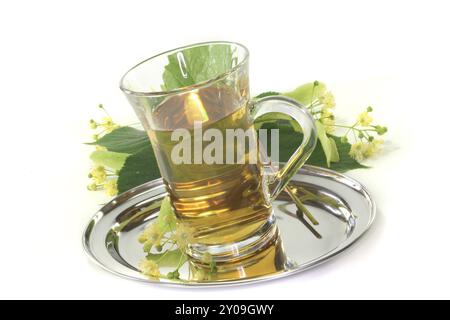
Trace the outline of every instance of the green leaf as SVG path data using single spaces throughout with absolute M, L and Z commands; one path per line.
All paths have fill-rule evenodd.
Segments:
M 150 144 L 149 139 L 145 131 L 126 126 L 127 127 L 121 127 L 107 134 L 94 143 L 90 143 L 90 145 L 98 145 L 107 148 L 109 151 L 132 154 L 137 152 Z
M 335 139 L 331 138 L 329 138 L 329 140 L 331 144 L 331 154 L 330 161 L 333 162 L 338 162 L 340 161 L 340 157 L 339 153 Z
M 279 128 L 280 146 L 280 162 L 286 162 L 296 150 L 300 144 L 303 138 L 302 134 L 296 131 L 287 123 L 281 122 L 277 124 L 272 123 L 266 124 L 262 127 L 268 129 L 275 128 Z M 340 158 L 340 162 L 331 162 L 329 168 L 340 172 L 344 172 L 355 169 L 363 168 L 367 168 L 366 166 L 362 165 L 348 155 L 351 147 L 350 144 L 341 142 L 340 137 L 332 136 L 328 137 L 333 140 L 333 145 L 336 144 L 336 151 Z M 328 168 L 327 158 L 321 145 L 318 143 L 315 149 L 306 163 L 312 165 Z M 268 139 L 269 147 L 270 149 L 270 136 Z
M 184 56 L 184 61 L 186 64 L 186 69 L 181 69 L 180 63 L 183 63 L 183 60 L 179 61 L 177 54 L 172 54 L 168 56 L 168 63 L 165 67 L 165 70 L 163 74 L 164 87 L 163 89 L 167 91 L 183 87 L 189 86 L 195 84 L 195 80 L 191 77 L 190 71 L 186 70 L 187 68 L 188 59 L 186 53 Z M 199 69 L 202 67 L 200 65 L 195 63 L 195 61 L 189 61 L 189 67 L 193 69 L 195 64 Z M 200 56 L 201 49 L 204 47 L 199 47 L 197 52 Z M 200 70 L 195 71 L 200 73 Z M 207 55 L 205 58 L 207 61 Z M 184 64 L 181 65 L 184 67 Z
M 256 99 L 260 99 L 265 97 L 272 96 L 281 95 L 281 93 L 272 91 L 267 91 L 269 92 L 264 92 L 254 97 Z
M 284 93 L 282 95 L 292 98 L 305 105 L 309 105 L 313 101 L 320 95 L 326 91 L 326 87 L 324 83 L 318 82 L 317 86 L 314 86 L 314 82 L 311 82 L 298 87 L 292 91 Z
M 177 267 L 182 264 L 187 260 L 186 255 L 182 254 L 184 253 L 178 249 L 174 250 L 168 251 L 158 254 L 154 254 L 150 253 L 145 257 L 149 260 L 151 260 L 157 263 L 159 267 Z
M 176 221 L 175 213 L 173 209 L 171 204 L 170 199 L 167 195 L 163 200 L 161 204 L 160 210 L 156 221 L 159 225 L 161 227 L 164 229 L 168 227 L 169 231 L 171 231 L 175 229 L 175 225 L 172 226 L 167 223 L 168 220 Z M 165 219 L 169 217 L 173 219 Z
M 229 45 L 225 45 L 215 44 L 217 45 L 195 47 L 184 50 L 182 53 L 178 52 L 168 56 L 168 63 L 164 68 L 163 79 L 164 83 L 163 90 L 171 90 L 192 85 L 212 79 L 224 73 L 232 68 L 233 58 L 233 52 Z
M 232 69 L 233 63 L 233 51 L 231 45 L 213 45 L 209 47 L 209 59 L 206 72 L 202 79 L 202 75 L 198 75 L 195 77 L 197 81 L 205 81 L 218 76 Z
M 150 144 L 148 145 L 136 153 L 129 156 L 126 160 L 124 165 L 119 173 L 118 184 L 118 190 L 120 194 L 130 189 L 152 180 L 160 177 L 160 175 L 155 156 Z
M 340 157 L 339 158 L 339 153 L 337 149 L 337 146 L 334 140 L 328 137 L 327 133 L 325 128 L 320 121 L 316 121 L 315 124 L 316 123 L 318 139 L 319 140 L 325 155 L 327 166 L 330 167 L 332 161 L 333 162 L 338 162 Z
M 120 170 L 123 166 L 129 154 L 121 153 L 106 151 L 94 151 L 90 156 L 90 158 L 95 164 L 103 166 L 110 168 L 114 170 Z

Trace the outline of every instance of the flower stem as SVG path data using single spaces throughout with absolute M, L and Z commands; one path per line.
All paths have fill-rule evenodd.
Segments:
M 313 225 L 319 225 L 319 223 L 310 212 L 303 204 L 296 194 L 294 190 L 289 186 L 287 186 L 286 189 L 287 192 L 290 196 L 296 205 L 298 209 L 304 213 L 306 217 L 310 220 Z
M 180 257 L 177 268 L 176 267 L 177 272 L 181 267 L 185 263 L 187 259 L 187 256 L 184 252 Z
M 297 188 L 303 193 L 307 195 L 308 196 L 307 199 L 310 200 L 308 199 L 314 200 L 314 199 L 325 202 L 326 203 L 332 206 L 338 206 L 338 204 L 335 200 L 330 198 L 330 197 L 323 195 L 317 195 L 309 191 L 305 188 L 301 187 Z M 305 201 L 304 199 L 303 202 Z

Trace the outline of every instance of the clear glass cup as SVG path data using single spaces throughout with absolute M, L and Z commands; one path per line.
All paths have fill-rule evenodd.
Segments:
M 218 264 L 250 265 L 261 258 L 261 253 L 271 247 L 278 236 L 271 203 L 287 185 L 290 179 L 306 161 L 314 149 L 317 140 L 314 120 L 306 109 L 293 100 L 278 95 L 252 101 L 249 91 L 249 51 L 238 43 L 220 42 L 210 42 L 186 46 L 157 55 L 135 66 L 123 76 L 120 86 L 128 99 L 149 136 L 156 156 L 159 168 L 178 219 L 192 237 L 188 239 L 188 253 L 191 259 L 201 265 L 206 253 L 212 256 Z M 239 155 L 236 145 L 225 145 L 222 151 L 215 150 L 214 157 L 208 160 L 205 156 L 207 146 L 218 139 L 217 134 L 225 135 L 232 130 L 248 133 L 248 143 L 257 136 L 254 126 L 255 120 L 269 113 L 283 113 L 296 121 L 303 130 L 303 141 L 287 163 L 279 170 L 274 171 L 272 166 L 263 163 L 255 145 Z M 181 137 L 188 140 L 184 146 L 191 148 L 180 149 Z M 224 162 L 230 152 L 233 153 L 233 161 Z

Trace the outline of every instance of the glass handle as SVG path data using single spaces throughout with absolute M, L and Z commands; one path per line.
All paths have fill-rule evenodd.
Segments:
M 317 141 L 317 130 L 315 125 L 315 121 L 307 109 L 294 100 L 286 97 L 278 96 L 269 96 L 255 101 L 252 110 L 252 114 L 255 120 L 264 115 L 270 113 L 281 113 L 289 116 L 300 125 L 303 135 L 303 139 L 300 145 L 282 168 L 275 172 L 270 180 L 270 198 L 272 202 L 287 185 L 291 179 L 308 159 L 315 148 Z

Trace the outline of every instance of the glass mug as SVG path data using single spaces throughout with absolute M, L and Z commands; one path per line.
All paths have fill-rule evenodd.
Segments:
M 249 62 L 249 51 L 238 43 L 220 42 L 209 42 L 183 47 L 160 54 L 142 62 L 131 69 L 123 76 L 120 87 L 133 107 L 139 119 L 150 138 L 162 177 L 178 220 L 192 232 L 193 240 L 188 247 L 188 253 L 192 261 L 201 264 L 206 253 L 211 254 L 218 265 L 232 264 L 236 266 L 240 263 L 250 265 L 261 259 L 261 254 L 277 242 L 278 232 L 271 204 L 286 186 L 291 178 L 306 161 L 314 149 L 317 140 L 314 120 L 306 109 L 293 100 L 278 96 L 267 97 L 254 101 L 250 99 L 248 70 Z M 303 142 L 287 162 L 279 171 L 263 163 L 259 155 L 257 161 L 249 161 L 254 155 L 255 147 L 233 157 L 234 162 L 206 161 L 203 156 L 208 144 L 218 139 L 216 134 L 221 133 L 224 137 L 229 129 L 241 129 L 255 138 L 254 121 L 267 113 L 283 113 L 298 122 L 303 132 Z M 222 155 L 216 149 L 215 160 L 226 157 L 225 153 L 236 150 L 236 145 L 226 145 Z M 188 132 L 186 146 L 191 147 L 180 151 L 180 138 Z M 185 160 L 174 159 L 174 154 Z M 207 131 L 216 133 L 207 137 Z

